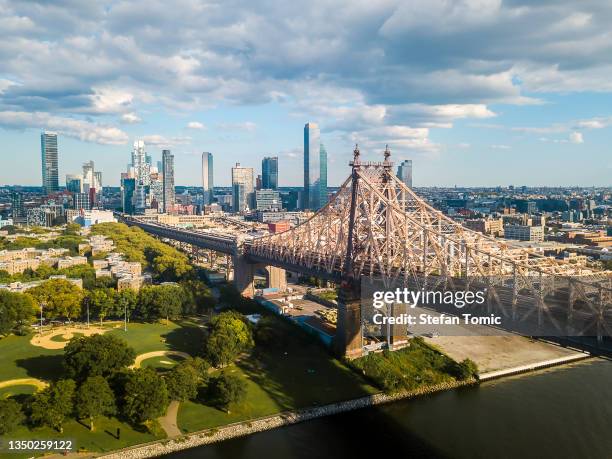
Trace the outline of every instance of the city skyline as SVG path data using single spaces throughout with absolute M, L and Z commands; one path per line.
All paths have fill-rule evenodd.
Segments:
M 612 62 L 607 36 L 612 5 L 568 2 L 439 2 L 351 4 L 351 15 L 343 15 L 346 5 L 309 3 L 304 5 L 238 4 L 239 15 L 211 14 L 204 8 L 188 3 L 171 14 L 162 2 L 121 4 L 111 3 L 75 7 L 59 3 L 7 4 L 0 14 L 3 25 L 0 76 L 0 184 L 38 184 L 39 133 L 44 130 L 59 132 L 60 178 L 91 158 L 106 175 L 108 185 L 117 186 L 125 155 L 134 140 L 143 139 L 157 158 L 165 148 L 175 154 L 176 184 L 199 184 L 201 151 L 216 152 L 215 175 L 218 185 L 231 185 L 231 165 L 238 161 L 257 170 L 263 156 L 278 156 L 283 171 L 278 186 L 301 186 L 301 127 L 308 120 L 318 123 L 329 157 L 329 186 L 337 186 L 346 177 L 353 144 L 359 143 L 364 159 L 375 160 L 388 142 L 396 165 L 409 158 L 419 171 L 414 186 L 581 185 L 609 186 L 612 167 L 609 143 L 612 124 L 612 89 L 608 77 Z M 318 25 L 304 30 L 288 19 L 299 13 Z M 172 40 L 161 39 L 160 32 L 169 28 L 181 30 Z M 554 175 L 541 172 L 554 163 L 572 167 L 555 167 Z M 150 24 L 145 31 L 125 25 L 136 23 Z M 319 19 L 337 18 L 332 28 Z

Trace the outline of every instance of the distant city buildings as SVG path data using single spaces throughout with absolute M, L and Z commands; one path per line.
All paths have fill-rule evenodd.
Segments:
M 254 175 L 253 168 L 241 167 L 240 163 L 236 163 L 236 166 L 232 168 L 232 208 L 234 212 L 242 212 L 253 208 L 254 180 L 253 173 Z
M 208 152 L 202 152 L 202 175 L 203 197 L 203 204 L 208 205 L 212 203 L 214 182 L 213 171 L 213 157 L 212 153 Z
M 163 212 L 169 213 L 174 210 L 175 200 L 175 190 L 174 167 L 174 157 L 169 150 L 163 150 L 162 153 L 163 181 Z
M 264 189 L 255 191 L 255 207 L 257 211 L 274 210 L 278 211 L 282 210 L 282 203 L 279 192 L 275 190 L 269 189 Z
M 399 164 L 397 171 L 397 176 L 407 187 L 412 188 L 412 160 L 404 160 Z
M 41 135 L 41 155 L 42 177 L 42 182 L 43 192 L 48 195 L 59 191 L 59 178 L 58 155 L 58 150 L 57 133 L 44 131 Z
M 264 157 L 262 161 L 262 189 L 277 190 L 278 188 L 278 157 Z
M 536 242 L 540 242 L 544 240 L 544 228 L 540 226 L 514 225 L 508 225 L 504 227 L 504 238 L 509 239 L 524 241 Z

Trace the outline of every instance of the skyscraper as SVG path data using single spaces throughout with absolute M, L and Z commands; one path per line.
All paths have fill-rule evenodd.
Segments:
M 44 131 L 41 135 L 41 149 L 42 181 L 43 191 L 46 195 L 57 192 L 59 188 L 58 148 L 57 139 L 57 133 Z
M 169 150 L 163 150 L 162 153 L 163 183 L 163 209 L 166 213 L 174 211 L 175 199 L 174 167 L 174 157 Z
M 234 212 L 241 212 L 249 208 L 253 208 L 253 197 L 254 191 L 253 168 L 241 167 L 240 163 L 236 163 L 236 166 L 232 168 L 232 207 Z
M 410 188 L 412 188 L 412 160 L 404 160 L 399 164 L 397 172 L 397 176 L 404 184 Z
M 212 153 L 208 152 L 203 152 L 202 157 L 202 179 L 204 199 L 203 205 L 208 205 L 212 203 L 213 191 L 214 184 L 213 181 L 213 157 Z
M 130 171 L 135 179 L 134 202 L 136 210 L 140 212 L 146 208 L 146 204 L 147 189 L 150 184 L 150 156 L 146 154 L 144 141 L 140 140 L 134 142 L 132 154 L 132 161 Z
M 262 161 L 262 188 L 276 190 L 278 187 L 278 157 L 264 157 Z
M 306 123 L 304 127 L 304 200 L 303 207 L 306 209 L 311 209 L 315 210 L 319 209 L 321 205 L 320 177 L 321 170 L 320 157 L 320 133 L 318 125 L 314 123 Z
M 320 149 L 320 207 L 322 207 L 326 204 L 328 199 L 327 180 L 327 152 L 324 145 L 321 142 Z
M 16 191 L 11 193 L 11 208 L 13 221 L 16 223 L 25 221 L 26 214 L 23 202 L 23 197 L 22 193 Z
M 135 212 L 134 197 L 136 185 L 136 179 L 128 177 L 128 174 L 122 174 L 121 184 L 122 200 L 123 212 L 129 214 L 134 214 Z

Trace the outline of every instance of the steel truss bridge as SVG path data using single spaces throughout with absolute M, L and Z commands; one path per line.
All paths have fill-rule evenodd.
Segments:
M 382 162 L 362 162 L 357 146 L 350 164 L 352 172 L 328 204 L 307 221 L 285 232 L 253 238 L 239 236 L 221 236 L 145 223 L 130 219 L 127 223 L 136 225 L 153 234 L 232 255 L 237 263 L 262 264 L 327 279 L 340 284 L 338 320 L 336 343 L 341 353 L 350 356 L 361 355 L 363 327 L 360 305 L 360 286 L 363 278 L 377 278 L 386 286 L 408 286 L 412 289 L 465 291 L 479 289 L 487 291 L 486 311 L 547 327 L 560 335 L 606 337 L 612 336 L 612 273 L 567 263 L 537 254 L 530 250 L 468 229 L 433 208 L 394 175 L 388 148 Z

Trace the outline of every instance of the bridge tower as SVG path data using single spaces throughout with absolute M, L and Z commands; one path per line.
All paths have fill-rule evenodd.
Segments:
M 358 191 L 360 180 L 358 172 L 361 166 L 359 146 L 355 146 L 353 161 L 349 164 L 352 168 L 349 220 L 347 245 L 342 274 L 342 280 L 339 288 L 337 329 L 335 339 L 336 352 L 340 355 L 349 358 L 355 358 L 362 355 L 363 347 L 363 335 L 361 315 L 361 292 L 360 279 L 355 277 L 353 266 L 356 239 L 356 231 L 355 220 Z

